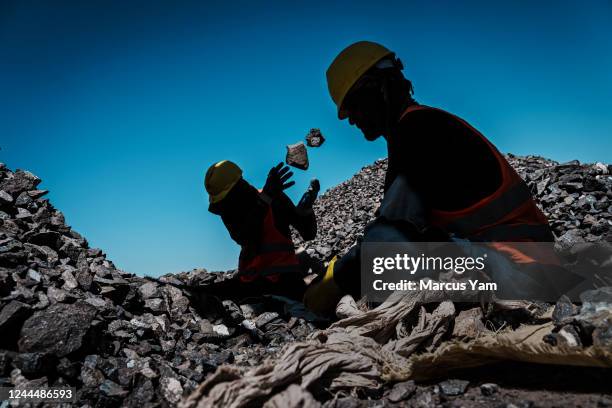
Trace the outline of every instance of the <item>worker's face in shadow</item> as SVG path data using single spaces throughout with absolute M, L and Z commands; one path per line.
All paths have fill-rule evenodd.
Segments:
M 232 189 L 223 200 L 210 206 L 209 211 L 221 216 L 232 238 L 239 244 L 244 244 L 258 238 L 253 235 L 258 233 L 267 209 L 266 205 L 261 199 L 258 191 L 242 178 Z
M 377 78 L 369 76 L 364 76 L 358 82 L 349 92 L 346 97 L 342 107 L 347 111 L 349 123 L 352 125 L 356 125 L 362 132 L 367 140 L 372 141 L 383 135 L 385 127 L 386 113 L 386 107 L 380 82 Z

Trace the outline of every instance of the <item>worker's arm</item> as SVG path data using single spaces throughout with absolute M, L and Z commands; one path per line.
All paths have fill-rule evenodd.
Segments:
M 270 170 L 261 196 L 266 202 L 272 206 L 276 227 L 282 232 L 290 237 L 289 225 L 293 226 L 304 240 L 312 240 L 316 235 L 317 229 L 316 218 L 312 210 L 306 212 L 302 209 L 298 210 L 289 197 L 283 191 L 294 185 L 294 181 L 290 181 L 291 176 L 293 175 L 288 166 L 284 166 L 282 162 Z
M 317 222 L 316 217 L 312 209 L 299 211 L 288 196 L 282 192 L 277 197 L 273 205 L 276 209 L 275 214 L 278 214 L 280 219 L 280 223 L 293 226 L 305 241 L 311 240 L 315 238 L 317 231 Z

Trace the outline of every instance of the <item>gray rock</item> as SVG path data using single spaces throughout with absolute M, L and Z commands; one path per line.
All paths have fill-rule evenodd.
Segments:
M 32 217 L 32 213 L 26 209 L 24 208 L 19 207 L 18 209 L 17 207 L 17 214 L 15 217 L 16 219 L 21 220 L 27 221 L 31 221 Z
M 148 299 L 154 297 L 158 297 L 159 295 L 158 286 L 156 283 L 152 282 L 146 282 L 138 288 L 138 290 L 141 295 L 143 299 Z
M 0 329 L 2 332 L 6 332 L 12 328 L 14 328 L 24 321 L 31 313 L 31 307 L 26 304 L 16 300 L 13 300 L 5 306 L 0 311 Z
M 78 286 L 82 289 L 87 291 L 90 289 L 93 282 L 93 274 L 86 268 L 80 268 L 76 271 L 75 278 L 78 282 Z
M 160 381 L 160 385 L 161 393 L 164 399 L 170 403 L 175 404 L 179 402 L 182 398 L 183 388 L 181 384 L 177 379 L 169 377 L 163 377 Z
M 266 326 L 266 325 L 274 320 L 279 317 L 278 313 L 274 312 L 264 312 L 256 318 L 254 322 L 258 328 L 262 328 Z
M 27 208 L 33 201 L 33 200 L 29 195 L 28 193 L 24 191 L 24 192 L 20 193 L 15 201 L 15 205 L 18 207 L 22 207 Z
M 228 336 L 230 335 L 229 330 L 227 326 L 223 324 L 218 324 L 220 325 L 214 325 L 212 328 L 213 332 L 220 336 Z
M 61 276 L 64 282 L 63 287 L 65 289 L 69 291 L 78 287 L 78 282 L 70 270 L 65 270 L 62 274 Z
M 54 266 L 59 262 L 59 257 L 56 251 L 51 248 L 47 246 L 41 245 L 36 245 L 27 243 L 23 245 L 30 251 L 30 255 L 43 261 L 50 267 Z
M 448 379 L 450 380 L 443 381 L 438 384 L 441 393 L 447 396 L 455 396 L 463 394 L 466 390 L 469 384 L 469 381 L 454 379 Z
M 480 386 L 480 390 L 483 396 L 490 396 L 498 392 L 499 388 L 500 387 L 496 384 L 492 383 L 485 383 Z
M 40 273 L 37 271 L 33 269 L 28 269 L 27 274 L 27 278 L 28 278 L 36 282 L 41 282 L 42 277 Z
M 307 145 L 310 147 L 320 147 L 325 141 L 325 139 L 320 130 L 320 129 L 316 128 L 312 128 L 307 135 L 306 138 Z
M 286 163 L 291 166 L 295 167 L 302 170 L 307 170 L 309 166 L 309 162 L 306 147 L 303 142 L 300 142 L 295 144 L 289 145 L 287 147 Z
M 11 194 L 10 194 L 3 190 L 0 190 L 0 205 L 5 205 L 12 204 L 14 200 Z
M 128 391 L 121 387 L 121 386 L 110 380 L 104 380 L 99 387 L 100 392 L 104 395 L 108 397 L 125 397 L 128 393 Z
M 47 289 L 47 295 L 51 302 L 56 303 L 60 302 L 60 303 L 65 301 L 69 293 L 64 290 L 56 288 L 52 286 Z
M 573 304 L 567 296 L 563 295 L 557 302 L 553 311 L 552 317 L 553 321 L 556 326 L 561 326 L 566 324 L 579 312 L 579 308 Z
M 31 198 L 35 200 L 42 197 L 48 193 L 48 190 L 31 190 L 26 193 L 31 197 Z
M 30 172 L 21 170 L 17 170 L 12 176 L 14 177 L 3 180 L 0 184 L 0 188 L 5 191 L 9 193 L 14 197 L 18 196 L 22 192 L 30 190 L 34 190 L 41 180 Z
M 57 303 L 44 310 L 38 311 L 25 321 L 21 331 L 18 343 L 20 352 L 44 352 L 53 354 L 59 357 L 65 356 L 80 349 L 84 344 L 84 339 L 91 326 L 96 311 L 93 307 L 85 303 L 65 304 Z
M 412 381 L 406 381 L 404 382 L 396 383 L 391 390 L 388 395 L 389 401 L 396 403 L 402 401 L 411 397 L 415 393 L 416 389 L 416 384 Z

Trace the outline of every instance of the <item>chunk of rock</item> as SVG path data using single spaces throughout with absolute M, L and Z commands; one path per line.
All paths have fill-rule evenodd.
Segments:
M 553 311 L 552 317 L 553 321 L 556 326 L 561 326 L 567 324 L 571 318 L 577 314 L 579 310 L 579 308 L 573 304 L 569 298 L 564 294 L 557 302 Z
M 463 380 L 453 379 L 443 381 L 438 384 L 441 393 L 447 396 L 455 396 L 459 395 L 464 394 L 469 384 L 469 381 Z
M 416 389 L 416 385 L 414 381 L 406 381 L 395 384 L 389 393 L 388 396 L 389 401 L 396 403 L 402 401 L 411 397 L 415 393 Z
M 88 304 L 80 302 L 73 304 L 56 303 L 43 310 L 36 312 L 24 322 L 18 343 L 20 352 L 46 352 L 61 357 L 65 356 L 79 349 L 83 346 L 84 339 L 91 326 L 96 312 L 95 308 Z
M 105 380 L 99 387 L 100 392 L 105 395 L 109 397 L 125 397 L 129 392 L 116 383 L 110 380 Z
M 0 190 L 0 205 L 5 204 L 10 204 L 13 202 L 13 198 L 10 194 L 3 190 Z
M 287 147 L 286 163 L 291 166 L 295 167 L 302 170 L 306 170 L 309 166 L 309 162 L 306 147 L 303 142 L 300 142 L 295 144 L 289 145 Z
M 498 384 L 492 383 L 485 383 L 480 386 L 480 390 L 483 396 L 490 396 L 498 392 L 499 388 Z
M 316 128 L 312 128 L 307 135 L 306 138 L 307 145 L 310 147 L 320 147 L 325 141 L 325 139 L 320 130 L 320 129 Z
M 42 180 L 30 172 L 21 170 L 18 170 L 14 173 L 12 178 L 5 179 L 0 186 L 2 190 L 3 190 L 11 194 L 15 197 L 19 195 L 20 193 L 25 191 L 34 190 L 41 181 Z
M 160 380 L 160 385 L 162 396 L 169 402 L 174 404 L 178 403 L 181 399 L 183 391 L 182 385 L 177 379 L 169 377 L 165 377 Z
M 31 307 L 28 305 L 18 301 L 14 300 L 0 310 L 0 329 L 3 332 L 8 331 L 12 327 L 25 319 L 31 312 Z
M 147 299 L 158 296 L 159 291 L 158 290 L 158 286 L 156 283 L 152 282 L 148 282 L 140 286 L 138 290 L 141 295 L 143 299 Z

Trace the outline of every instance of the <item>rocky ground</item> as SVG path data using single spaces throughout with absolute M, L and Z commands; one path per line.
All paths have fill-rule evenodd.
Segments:
M 244 367 L 258 367 L 266 357 L 277 355 L 283 345 L 306 337 L 327 322 L 307 312 L 301 304 L 274 297 L 258 298 L 240 305 L 227 300 L 217 301 L 197 290 L 186 290 L 179 286 L 200 287 L 228 278 L 228 274 L 211 274 L 202 269 L 162 277 L 170 284 L 155 282 L 118 270 L 100 249 L 91 248 L 83 237 L 66 225 L 63 215 L 44 198 L 46 191 L 37 189 L 41 180 L 27 171 L 12 171 L 0 165 L 0 386 L 70 385 L 78 388 L 78 406 L 174 406 L 221 365 L 229 363 Z M 557 389 L 559 369 L 543 371 L 541 367 L 504 366 L 476 377 L 471 373 L 443 382 L 413 384 L 409 382 L 385 386 L 377 398 L 366 400 L 358 393 L 329 395 L 326 406 L 513 406 L 610 406 L 609 370 L 565 369 L 574 379 L 562 390 Z M 566 241 L 611 241 L 612 213 L 612 167 L 600 164 L 585 165 L 575 162 L 560 164 L 537 157 L 522 158 L 510 156 L 510 161 L 528 182 L 550 220 L 557 238 Z M 316 203 L 315 210 L 319 219 L 319 234 L 316 240 L 301 244 L 308 253 L 324 261 L 347 250 L 356 240 L 380 201 L 386 161 L 381 160 L 363 169 L 351 179 L 327 191 Z M 537 374 L 528 382 L 529 373 Z

